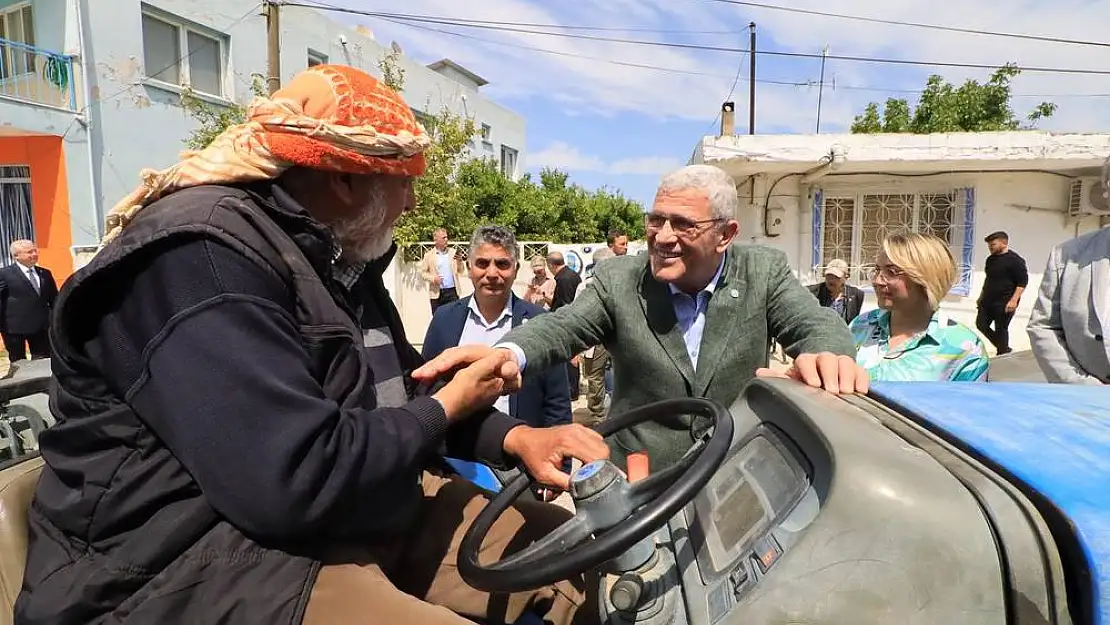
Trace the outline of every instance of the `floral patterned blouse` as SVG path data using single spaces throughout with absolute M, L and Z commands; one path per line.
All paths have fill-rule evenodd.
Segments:
M 857 351 L 856 362 L 867 370 L 872 380 L 901 381 L 986 381 L 989 363 L 983 342 L 975 332 L 963 324 L 939 312 L 934 313 L 926 329 L 910 338 L 896 349 L 890 349 L 889 311 L 877 309 L 858 315 L 850 325 Z

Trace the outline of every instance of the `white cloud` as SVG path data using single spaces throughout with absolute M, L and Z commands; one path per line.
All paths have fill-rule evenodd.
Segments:
M 710 120 L 730 86 L 741 55 L 629 45 L 518 33 L 433 26 L 503 43 L 498 45 L 379 22 L 373 23 L 380 40 L 400 39 L 410 55 L 423 59 L 452 58 L 491 80 L 490 93 L 501 99 L 531 98 L 558 103 L 570 112 L 609 116 L 638 112 L 659 119 Z M 1008 61 L 1040 66 L 1105 69 L 1103 48 L 1048 43 L 881 25 L 727 5 L 701 0 L 616 0 L 608 3 L 552 4 L 535 0 L 509 0 L 465 4 L 452 0 L 409 0 L 405 13 L 508 22 L 559 23 L 697 30 L 735 30 L 735 35 L 687 35 L 685 42 L 747 48 L 746 23 L 753 19 L 758 23 L 760 48 L 815 53 L 828 43 L 833 54 L 923 60 L 1001 64 Z M 1001 10 L 996 2 L 985 0 L 904 0 L 898 4 L 877 0 L 790 0 L 793 7 L 918 22 L 943 23 L 994 31 L 1048 34 L 1095 41 L 1105 39 L 1102 16 L 1110 14 L 1110 0 L 1014 1 Z M 1050 97 L 1017 97 L 1013 108 L 1022 115 L 1041 99 L 1053 100 L 1061 107 L 1047 128 L 1090 130 L 1110 128 L 1110 98 L 1065 97 L 1061 94 L 1110 93 L 1110 76 L 1025 73 L 1014 84 L 1018 94 L 1054 94 Z M 826 77 L 840 85 L 919 89 L 928 73 L 939 73 L 952 81 L 986 77 L 988 70 L 891 66 L 830 60 Z M 758 84 L 758 128 L 813 132 L 817 98 L 816 88 Z M 904 94 L 826 88 L 823 105 L 823 131 L 841 130 L 868 101 Z M 802 82 L 817 78 L 820 63 L 817 59 L 776 60 L 760 57 L 760 78 Z M 687 73 L 666 73 L 580 58 L 571 55 L 673 68 Z M 596 35 L 637 39 L 664 39 L 675 35 L 605 31 Z M 738 125 L 744 125 L 747 82 L 737 84 Z M 546 48 L 569 56 L 559 56 L 523 51 L 503 44 Z
M 632 175 L 659 176 L 684 165 L 679 159 L 670 157 L 642 157 L 621 159 L 611 162 L 607 162 L 600 158 L 581 153 L 578 149 L 563 142 L 554 142 L 545 149 L 528 154 L 526 158 L 528 168 L 535 169 L 550 167 L 570 172 L 574 171 L 606 173 L 616 175 Z

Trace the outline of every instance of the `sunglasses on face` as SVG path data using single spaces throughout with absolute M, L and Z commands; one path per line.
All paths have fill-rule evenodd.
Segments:
M 480 270 L 487 270 L 492 263 L 499 271 L 510 271 L 514 266 L 514 261 L 507 258 L 498 258 L 494 259 L 484 258 L 477 258 L 472 261 L 473 266 Z
M 692 237 L 698 235 L 703 225 L 724 221 L 719 218 L 713 218 L 701 220 L 694 220 L 678 215 L 668 215 L 654 212 L 644 215 L 645 225 L 646 229 L 651 232 L 659 232 L 669 222 L 673 231 L 677 235 L 685 237 Z

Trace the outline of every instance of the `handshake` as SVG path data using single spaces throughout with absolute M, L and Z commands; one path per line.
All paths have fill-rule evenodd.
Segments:
M 502 395 L 517 392 L 521 384 L 520 368 L 513 353 L 507 349 L 473 345 L 448 349 L 413 372 L 412 376 L 417 383 L 430 384 L 446 377 L 451 377 L 450 381 L 432 396 L 443 406 L 449 422 L 455 422 L 479 409 L 490 406 Z
M 454 374 L 450 381 L 432 395 L 444 408 L 449 423 L 459 422 L 480 409 L 491 406 L 501 395 L 518 391 L 521 385 L 521 370 L 515 355 L 508 349 L 472 345 L 448 349 L 413 372 L 411 377 L 419 383 L 429 385 Z M 569 486 L 569 476 L 563 472 L 565 458 L 576 458 L 585 463 L 610 457 L 608 447 L 598 433 L 581 425 L 571 424 L 537 429 L 519 424 L 508 431 L 502 444 L 505 452 L 520 459 L 531 476 L 543 486 L 555 487 L 555 491 L 544 490 L 543 500 L 549 501 Z

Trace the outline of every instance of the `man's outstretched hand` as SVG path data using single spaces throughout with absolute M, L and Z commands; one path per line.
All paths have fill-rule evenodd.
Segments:
M 447 349 L 412 372 L 412 376 L 417 382 L 430 383 L 479 362 L 489 365 L 491 370 L 502 377 L 505 382 L 504 393 L 515 392 L 520 388 L 520 368 L 511 350 L 478 345 L 467 345 Z
M 785 377 L 800 381 L 812 387 L 821 388 L 831 393 L 858 394 L 866 394 L 869 389 L 869 377 L 866 371 L 856 363 L 852 357 L 823 352 L 818 354 L 800 354 L 794 361 L 792 366 L 786 372 L 780 372 L 767 368 L 761 368 L 756 371 L 757 377 Z
M 412 376 L 417 382 L 430 384 L 444 377 L 453 376 L 452 380 L 433 396 L 443 405 L 449 420 L 453 421 L 469 414 L 478 408 L 491 406 L 500 395 L 517 392 L 521 384 L 521 374 L 514 355 L 509 350 L 478 346 L 467 346 L 448 349 L 413 372 Z
M 545 428 L 534 428 L 526 426 L 517 426 L 510 430 L 504 439 L 503 448 L 505 452 L 520 459 L 532 477 L 539 482 L 566 491 L 569 487 L 569 475 L 563 472 L 564 458 L 571 457 L 586 463 L 609 458 L 609 449 L 601 435 L 590 429 L 578 424 L 572 424 Z

